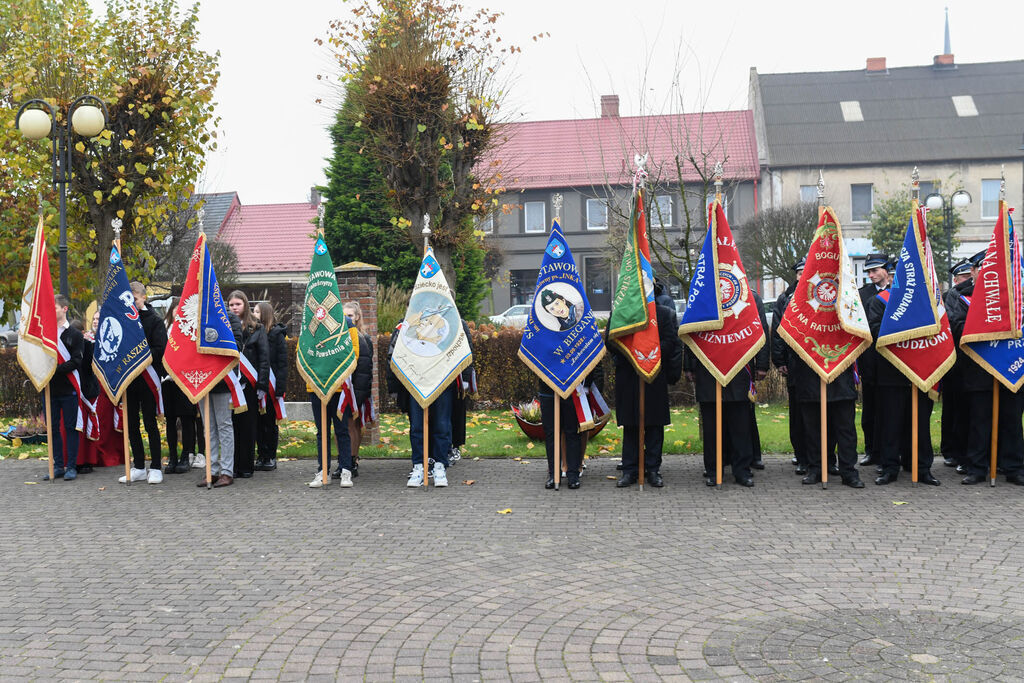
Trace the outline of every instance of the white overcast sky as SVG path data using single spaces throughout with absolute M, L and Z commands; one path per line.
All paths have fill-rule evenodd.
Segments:
M 511 84 L 503 115 L 509 120 L 540 120 L 596 116 L 600 94 L 619 94 L 622 115 L 680 111 L 671 91 L 677 71 L 685 111 L 746 109 L 749 68 L 756 67 L 760 73 L 862 69 L 867 57 L 887 57 L 889 67 L 929 64 L 942 50 L 944 7 L 949 6 L 952 48 L 958 63 L 1023 59 L 1021 36 L 1024 29 L 1024 2 L 1006 0 L 952 1 L 862 0 L 856 3 L 735 0 L 721 3 L 663 0 L 463 0 L 467 8 L 485 7 L 505 13 L 499 24 L 503 37 L 524 50 L 506 65 Z M 348 16 L 351 4 L 337 0 L 201 0 L 201 47 L 221 53 L 221 78 L 218 91 L 220 149 L 211 156 L 200 190 L 208 192 L 238 191 L 243 204 L 305 201 L 312 185 L 323 184 L 325 160 L 332 153 L 326 129 L 341 96 L 335 80 L 317 81 L 317 74 L 337 77 L 330 54 L 313 40 L 326 34 L 330 20 Z M 529 40 L 532 34 L 550 32 L 540 43 Z M 96 9 L 103 0 L 89 0 Z

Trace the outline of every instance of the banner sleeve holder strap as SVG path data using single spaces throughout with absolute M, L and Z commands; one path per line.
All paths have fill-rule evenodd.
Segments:
M 212 450 L 210 446 L 211 428 L 211 423 L 213 416 L 211 412 L 211 404 L 208 392 L 203 398 L 204 404 L 204 430 L 206 450 L 207 450 L 205 461 L 206 486 L 207 490 L 212 489 L 212 466 L 211 462 L 212 456 Z
M 827 490 L 828 486 L 827 437 L 827 385 L 824 378 L 819 377 L 820 387 L 820 452 L 821 482 L 823 490 Z
M 131 456 L 130 449 L 127 419 L 127 397 L 123 396 L 121 404 L 122 422 L 122 433 L 124 454 L 125 474 L 125 480 L 126 486 L 131 486 L 131 481 L 130 460 Z
M 554 471 L 554 490 L 559 490 L 561 475 L 560 451 L 561 433 L 560 417 L 561 409 L 561 399 L 557 394 L 553 397 L 554 405 Z
M 45 401 L 46 411 L 45 420 L 47 432 L 47 443 L 48 465 L 49 481 L 53 484 L 54 476 L 53 432 L 52 418 L 51 391 L 48 383 L 45 389 Z
M 991 487 L 995 487 L 996 483 L 997 465 L 998 443 L 999 409 L 1000 395 L 998 378 L 993 377 L 992 417 L 990 449 L 990 468 L 989 475 Z

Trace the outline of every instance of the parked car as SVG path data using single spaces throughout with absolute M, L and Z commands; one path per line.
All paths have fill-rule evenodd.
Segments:
M 497 315 L 489 316 L 489 320 L 494 324 L 498 326 L 509 326 L 519 328 L 524 328 L 527 323 L 529 313 L 530 305 L 526 304 L 512 306 L 502 313 Z
M 0 349 L 13 348 L 18 345 L 18 332 L 16 328 L 8 324 L 0 325 Z

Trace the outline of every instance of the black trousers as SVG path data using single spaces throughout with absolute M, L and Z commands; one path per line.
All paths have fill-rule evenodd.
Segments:
M 857 461 L 857 434 L 855 426 L 855 400 L 848 400 L 826 402 L 826 424 L 827 453 L 830 461 L 833 450 L 837 451 L 840 474 L 844 479 L 859 477 L 856 467 Z M 820 402 L 801 402 L 800 407 L 805 427 L 805 442 L 808 446 L 808 468 L 811 473 L 820 473 L 821 468 L 820 447 L 821 430 L 820 419 Z
M 172 466 L 179 462 L 178 443 L 178 423 L 180 422 L 182 435 L 180 460 L 187 463 L 188 453 L 196 453 L 196 429 L 197 421 L 194 415 L 166 415 L 166 434 L 169 452 L 169 461 Z
M 279 441 L 279 430 L 275 410 L 268 397 L 267 401 L 266 412 L 257 415 L 257 444 L 259 459 L 264 460 L 276 460 Z
M 992 421 L 992 394 L 991 390 L 965 392 L 962 407 L 967 428 L 966 448 L 961 463 L 965 466 L 968 475 L 985 476 L 989 470 L 989 462 Z
M 751 430 L 750 401 L 722 401 L 723 467 L 731 464 L 733 476 L 738 480 L 752 477 L 751 466 L 755 447 Z M 716 476 L 716 419 L 715 402 L 701 402 L 700 407 L 703 430 L 702 437 L 705 469 L 709 476 Z
M 762 450 L 756 416 L 756 405 L 752 401 L 749 405 L 750 425 L 752 448 L 752 458 L 754 462 L 762 460 Z
M 257 428 L 258 404 L 256 389 L 246 382 L 243 389 L 247 407 L 246 411 L 232 415 L 232 420 L 234 432 L 234 471 L 236 476 L 254 473 L 255 448 Z
M 877 455 L 879 443 L 877 439 L 876 430 L 878 411 L 878 397 L 881 393 L 881 389 L 876 383 L 862 383 L 862 406 L 861 425 L 865 440 L 864 453 L 870 456 Z
M 789 433 L 791 444 L 793 448 L 795 456 L 799 465 L 809 466 L 809 450 L 806 443 L 806 430 L 803 419 L 803 413 L 800 408 L 800 404 L 793 396 L 791 390 L 789 400 Z
M 952 459 L 959 463 L 964 456 L 968 427 L 964 420 L 964 409 L 963 405 L 964 393 L 960 384 L 943 380 L 942 395 L 941 435 L 940 449 L 943 457 Z
M 140 415 L 147 432 L 152 468 L 161 470 L 161 436 L 156 417 L 157 408 L 156 401 L 148 385 L 142 379 L 138 379 L 128 386 L 125 396 L 127 411 L 126 418 L 134 469 L 145 469 L 146 458 L 140 425 Z
M 452 402 L 451 420 L 452 426 L 452 448 L 460 448 L 465 445 L 466 439 L 467 405 L 467 399 L 463 397 L 459 397 L 457 391 Z
M 572 399 L 560 399 L 560 430 L 565 436 L 565 450 L 560 452 L 561 468 L 567 472 L 579 472 L 582 465 L 582 447 L 580 435 L 578 429 L 579 425 Z M 554 447 L 556 435 L 554 431 L 555 405 L 555 396 L 541 393 L 539 397 L 545 436 L 545 444 L 549 477 L 554 477 Z
M 1012 393 L 1000 384 L 999 426 L 997 466 L 1005 475 L 1018 475 L 1024 473 L 1024 428 L 1022 428 L 1022 414 L 1024 414 L 1024 391 Z
M 662 464 L 664 433 L 664 427 L 660 425 L 646 425 L 644 436 L 644 465 L 646 473 L 660 471 Z M 623 426 L 622 457 L 622 474 L 630 473 L 635 475 L 639 473 L 639 426 Z
M 880 388 L 877 405 L 876 428 L 878 449 L 876 453 L 884 472 L 893 475 L 898 475 L 901 468 L 911 470 L 912 442 L 912 391 L 918 393 L 918 463 L 919 473 L 929 473 L 933 463 L 934 455 L 930 431 L 930 421 L 934 403 L 925 392 L 921 392 L 915 387 L 885 387 Z

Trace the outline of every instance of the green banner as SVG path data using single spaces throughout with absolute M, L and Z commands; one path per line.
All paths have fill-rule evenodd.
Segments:
M 647 297 L 642 282 L 643 273 L 638 226 L 638 219 L 642 210 L 637 212 L 635 203 L 631 215 L 631 223 L 627 238 L 627 242 L 621 263 L 617 287 L 614 295 L 608 327 L 608 338 L 613 339 L 630 334 L 646 327 L 648 323 Z M 634 202 L 643 202 L 641 194 L 637 193 Z
M 343 304 L 329 253 L 322 235 L 318 235 L 315 243 L 306 292 L 302 326 L 297 347 L 297 366 L 300 373 L 321 400 L 328 400 L 354 371 L 357 357 L 357 348 L 343 312 Z

